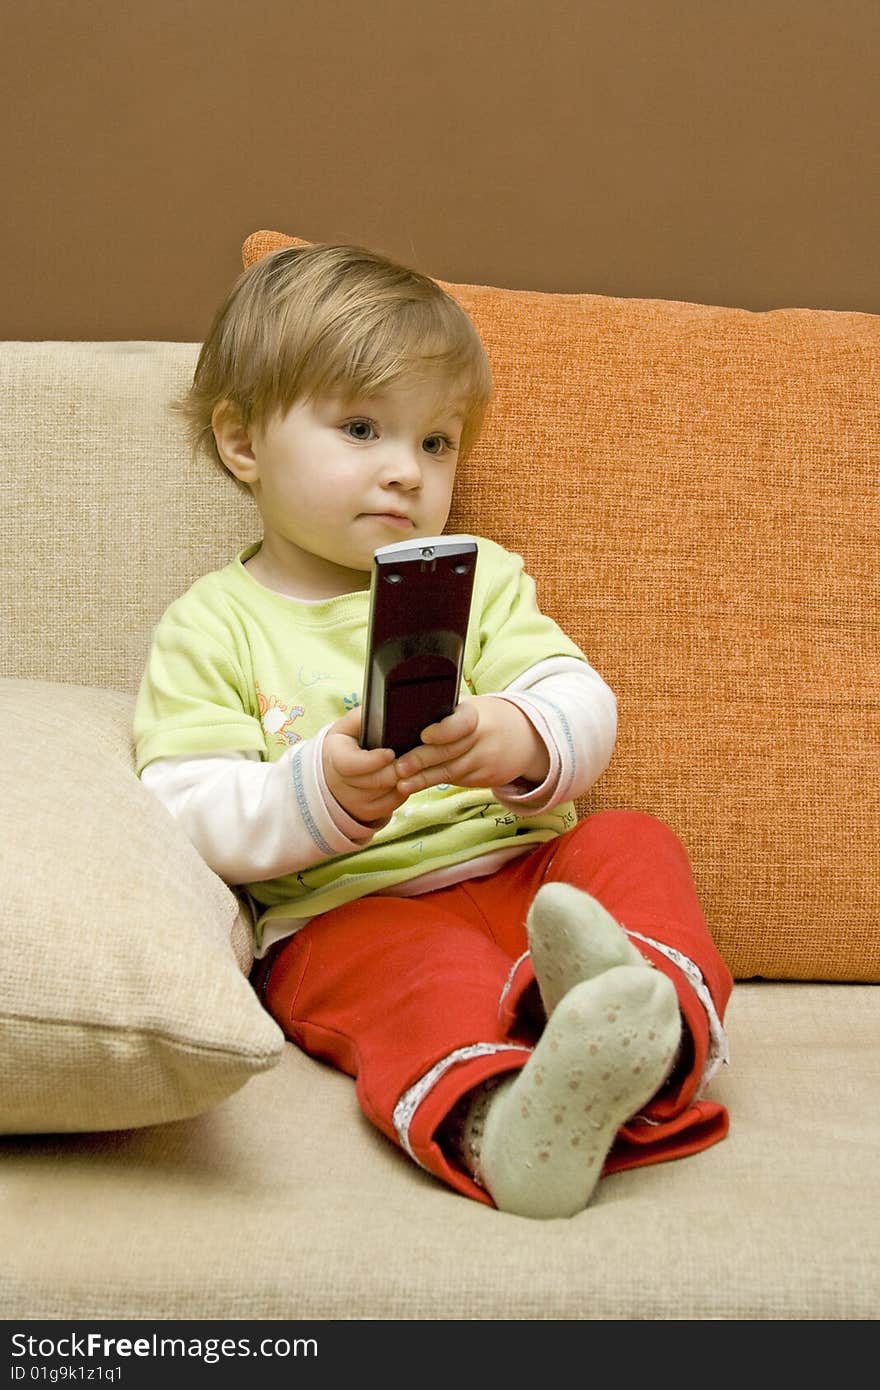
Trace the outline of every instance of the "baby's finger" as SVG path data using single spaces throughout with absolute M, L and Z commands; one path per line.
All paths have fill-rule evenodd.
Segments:
M 334 740 L 329 751 L 333 765 L 339 775 L 350 781 L 369 777 L 393 766 L 395 753 L 389 749 L 361 749 L 350 737 Z
M 453 712 L 444 719 L 428 726 L 422 732 L 423 742 L 434 745 L 455 742 L 472 734 L 477 727 L 478 719 L 477 709 L 472 701 L 464 699 Z
M 405 779 L 449 763 L 467 752 L 471 746 L 471 735 L 469 734 L 455 742 L 429 745 L 421 744 L 396 760 L 396 770 L 399 779 Z
M 397 792 L 406 797 L 429 787 L 453 782 L 446 762 L 439 762 L 429 767 L 416 772 L 412 775 L 404 778 L 398 777 L 396 784 Z
M 330 726 L 332 732 L 358 738 L 360 733 L 362 710 L 360 706 L 355 706 L 338 719 Z
M 385 792 L 396 786 L 398 779 L 393 761 L 389 761 L 386 765 L 373 771 L 346 776 L 346 781 L 354 788 L 370 791 L 373 790 Z

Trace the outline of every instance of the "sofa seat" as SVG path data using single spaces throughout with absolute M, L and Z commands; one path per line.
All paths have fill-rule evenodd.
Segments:
M 569 1220 L 535 1222 L 463 1200 L 413 1165 L 360 1117 L 350 1080 L 288 1045 L 280 1063 L 207 1113 L 185 1121 L 112 1134 L 5 1138 L 0 1142 L 3 1188 L 2 1248 L 16 1257 L 2 1262 L 0 1301 L 6 1318 L 501 1320 L 874 1319 L 880 1306 L 877 1218 L 880 1190 L 877 1049 L 880 997 L 873 985 L 751 982 L 737 984 L 727 1016 L 733 1064 L 713 1081 L 712 1094 L 729 1106 L 733 1124 L 726 1140 L 702 1154 L 603 1179 L 588 1210 Z M 54 1192 L 51 1208 L 44 1202 L 48 1175 Z

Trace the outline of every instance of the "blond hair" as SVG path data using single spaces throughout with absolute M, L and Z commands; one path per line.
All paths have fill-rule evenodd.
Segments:
M 287 247 L 259 260 L 239 277 L 219 309 L 201 349 L 190 391 L 172 407 L 183 415 L 193 450 L 207 449 L 220 462 L 211 424 L 214 410 L 223 401 L 231 402 L 245 427 L 262 427 L 278 412 L 283 413 L 297 402 L 330 394 L 368 397 L 399 380 L 437 381 L 465 410 L 458 456 L 464 457 L 477 437 L 491 392 L 491 371 L 476 328 L 462 306 L 429 277 L 358 246 L 328 244 Z

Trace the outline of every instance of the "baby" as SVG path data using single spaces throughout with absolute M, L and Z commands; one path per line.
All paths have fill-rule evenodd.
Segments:
M 448 717 L 423 729 L 420 745 L 402 755 L 359 745 L 370 574 L 375 548 L 444 531 L 458 467 L 477 440 L 492 388 L 487 356 L 469 315 L 435 281 L 362 248 L 327 244 L 278 250 L 243 273 L 220 309 L 203 346 L 183 409 L 193 435 L 255 499 L 260 538 L 171 604 L 156 628 L 134 719 L 139 771 L 217 874 L 249 895 L 257 915 L 255 987 L 289 1040 L 353 1076 L 363 1113 L 421 1166 L 460 1192 L 519 1216 L 567 1218 L 586 1207 L 602 1174 L 695 1152 L 725 1136 L 727 1112 L 701 1094 L 726 1052 L 722 1018 L 732 984 L 702 916 L 685 850 L 669 828 L 644 813 L 611 810 L 578 820 L 574 805 L 609 765 L 616 734 L 616 698 L 579 648 L 540 607 L 521 557 L 480 536 L 460 702 Z

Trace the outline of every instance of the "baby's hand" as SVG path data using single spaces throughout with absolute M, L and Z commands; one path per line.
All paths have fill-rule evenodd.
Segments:
M 549 758 L 543 741 L 525 714 L 509 701 L 491 696 L 467 696 L 447 718 L 423 730 L 421 745 L 396 760 L 397 790 L 403 798 L 427 787 L 445 783 L 462 787 L 501 787 L 520 779 L 539 785 L 549 772 Z
M 356 707 L 331 725 L 325 737 L 322 750 L 324 775 L 330 792 L 350 816 L 366 825 L 385 820 L 406 800 L 408 793 L 401 792 L 396 786 L 397 776 L 394 765 L 394 752 L 388 749 L 362 750 L 358 743 L 362 710 Z

